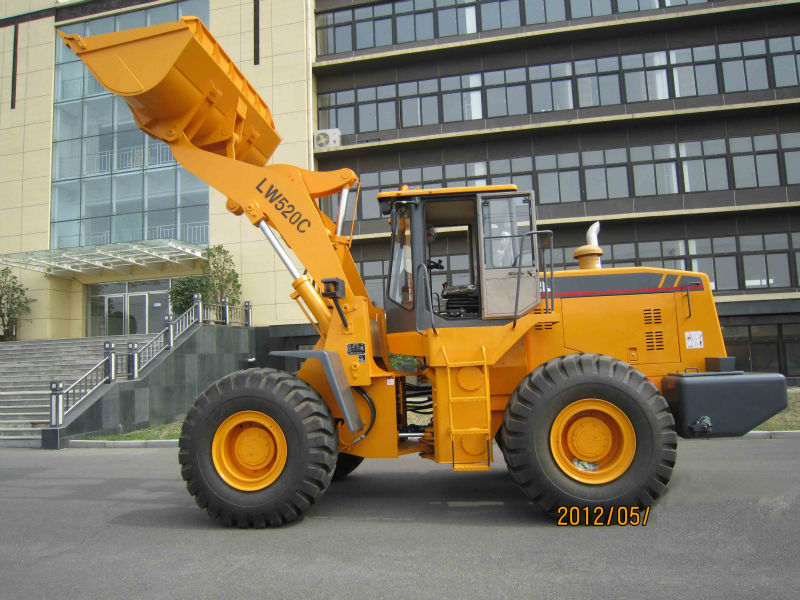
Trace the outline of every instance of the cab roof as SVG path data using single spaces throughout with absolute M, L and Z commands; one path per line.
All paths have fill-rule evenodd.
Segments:
M 505 184 L 503 185 L 477 186 L 463 187 L 438 188 L 418 189 L 409 189 L 407 188 L 398 190 L 381 192 L 377 194 L 377 200 L 388 200 L 420 196 L 464 194 L 467 193 L 472 195 L 481 193 L 511 191 L 517 191 L 517 186 L 512 184 Z

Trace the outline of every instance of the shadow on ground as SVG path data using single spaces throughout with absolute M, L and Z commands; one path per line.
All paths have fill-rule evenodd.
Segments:
M 552 520 L 525 497 L 504 469 L 489 472 L 471 473 L 455 473 L 448 471 L 398 472 L 366 471 L 355 473 L 342 481 L 333 482 L 326 492 L 309 512 L 306 520 L 326 519 L 349 520 L 356 522 L 410 522 L 455 525 L 503 526 L 534 525 L 552 526 Z M 134 526 L 172 528 L 218 527 L 196 504 L 182 485 L 180 492 L 171 493 L 158 499 L 161 507 L 134 509 L 113 519 L 112 523 Z

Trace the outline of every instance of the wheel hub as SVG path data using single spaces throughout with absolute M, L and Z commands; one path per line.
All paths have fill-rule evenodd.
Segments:
M 619 407 L 607 401 L 593 398 L 577 400 L 563 408 L 556 417 L 551 428 L 550 439 L 551 452 L 556 463 L 563 472 L 573 479 L 582 483 L 593 484 L 607 483 L 616 479 L 624 474 L 632 462 L 635 455 L 636 439 L 634 428 L 627 416 Z
M 569 428 L 568 435 L 578 460 L 594 461 L 607 454 L 612 444 L 612 435 L 608 426 L 598 417 L 593 415 L 578 418 Z
M 231 415 L 219 425 L 212 442 L 212 459 L 217 472 L 225 482 L 236 489 L 244 491 L 257 491 L 265 488 L 274 482 L 284 470 L 287 458 L 287 446 L 286 439 L 279 425 L 268 415 L 255 411 L 243 411 Z
M 235 448 L 236 455 L 242 465 L 254 469 L 261 468 L 267 464 L 275 452 L 275 446 L 273 438 L 263 429 L 256 426 L 252 427 L 243 428 L 240 434 L 236 437 Z

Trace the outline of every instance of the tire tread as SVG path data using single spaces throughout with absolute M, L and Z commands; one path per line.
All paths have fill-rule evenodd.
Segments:
M 288 373 L 273 369 L 263 368 L 237 371 L 213 383 L 201 394 L 188 412 L 181 431 L 178 458 L 181 465 L 181 475 L 199 507 L 204 508 L 210 517 L 226 525 L 247 528 L 275 527 L 298 520 L 325 491 L 330 483 L 337 456 L 338 440 L 333 420 L 328 408 L 315 390 L 298 378 Z M 302 488 L 294 490 L 276 506 L 261 507 L 256 509 L 237 506 L 218 497 L 208 489 L 201 475 L 193 451 L 193 432 L 203 418 L 223 395 L 238 390 L 270 390 L 270 395 L 276 397 L 295 413 L 308 443 L 308 458 L 303 466 L 301 481 Z
M 632 366 L 612 357 L 591 353 L 580 353 L 555 358 L 537 367 L 522 381 L 508 403 L 501 428 L 501 448 L 510 473 L 525 494 L 547 512 L 553 512 L 558 504 L 565 505 L 577 500 L 553 484 L 536 463 L 536 457 L 531 455 L 528 438 L 537 409 L 558 395 L 561 389 L 577 379 L 585 378 L 589 380 L 608 379 L 630 390 L 640 406 L 651 414 L 656 426 L 653 436 L 657 458 L 646 479 L 638 488 L 630 491 L 629 497 L 644 506 L 650 505 L 665 492 L 676 462 L 677 436 L 672 415 L 666 402 L 657 389 L 643 374 Z

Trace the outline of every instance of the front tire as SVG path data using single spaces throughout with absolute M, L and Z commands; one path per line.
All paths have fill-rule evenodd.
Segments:
M 272 369 L 251 369 L 233 373 L 214 382 L 198 398 L 185 419 L 179 442 L 179 458 L 182 476 L 198 505 L 224 524 L 245 527 L 277 526 L 294 521 L 302 516 L 328 487 L 337 461 L 337 444 L 335 424 L 328 408 L 315 390 L 293 375 Z
M 648 506 L 665 491 L 676 460 L 677 437 L 673 418 L 657 388 L 639 371 L 617 359 L 597 354 L 574 354 L 554 359 L 537 368 L 522 381 L 508 403 L 501 432 L 502 448 L 510 473 L 526 495 L 551 514 L 561 506 L 640 506 Z

